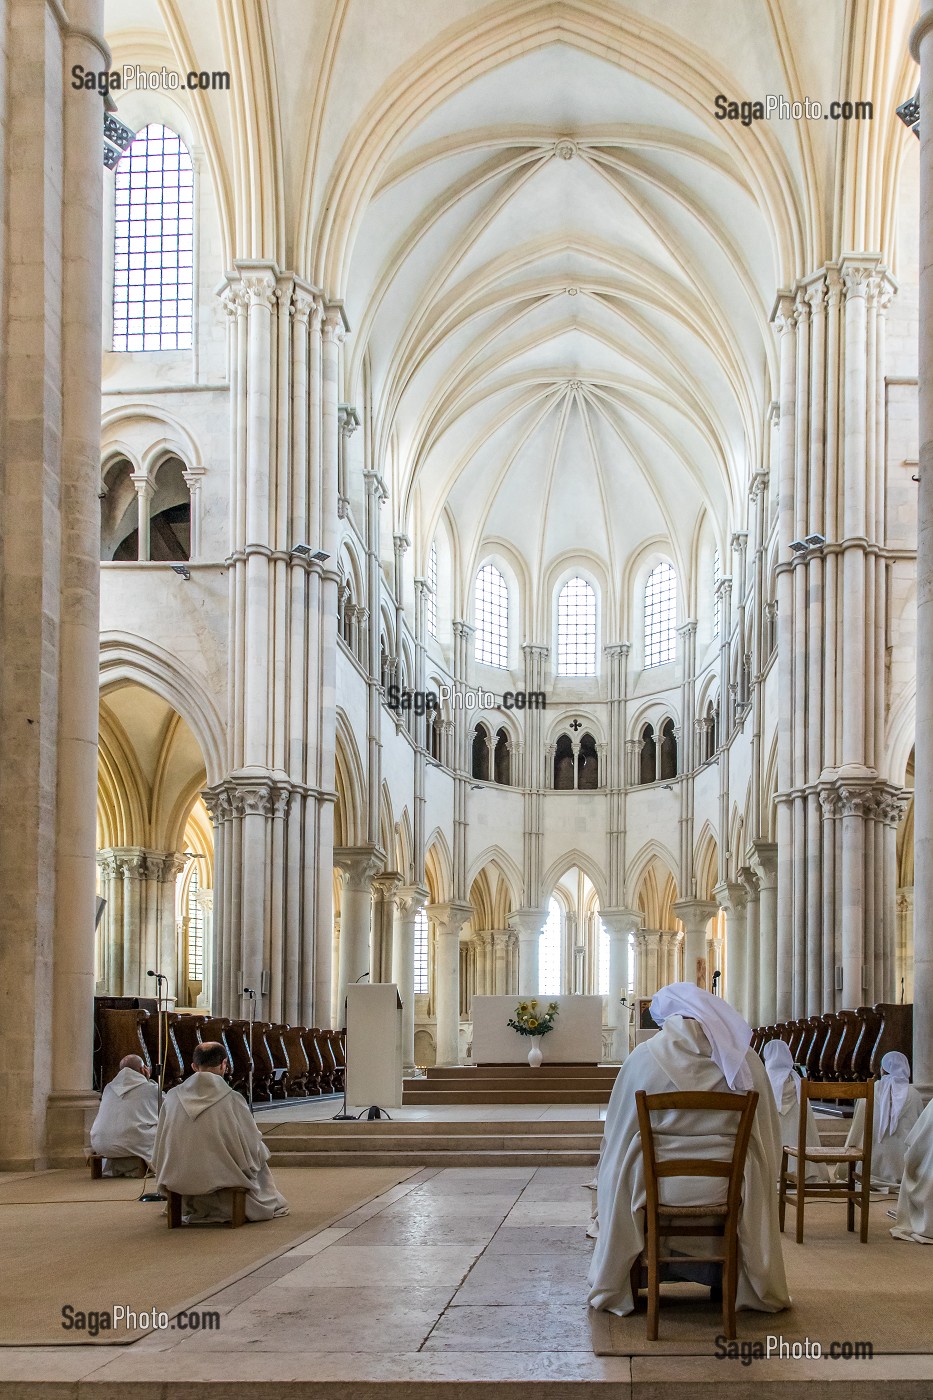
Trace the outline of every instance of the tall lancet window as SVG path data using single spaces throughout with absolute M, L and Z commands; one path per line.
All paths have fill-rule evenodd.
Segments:
M 428 919 L 425 911 L 422 907 L 416 914 L 414 925 L 414 994 L 426 995 L 429 991 L 428 980 Z
M 719 551 L 717 547 L 713 555 L 713 628 L 712 633 L 713 637 L 719 637 L 720 633 L 721 603 L 720 599 L 719 586 L 721 579 L 721 568 Z
M 437 548 L 436 543 L 432 541 L 428 563 L 428 579 L 429 589 L 426 601 L 426 623 L 428 634 L 433 638 L 437 639 L 437 602 L 438 568 Z
M 475 627 L 475 657 L 478 662 L 497 667 L 505 668 L 508 664 L 508 591 L 502 575 L 494 565 L 486 564 L 479 571 L 476 578 L 474 599 Z
M 562 960 L 561 956 L 562 930 L 561 908 L 556 898 L 552 897 L 548 906 L 548 915 L 539 938 L 539 975 L 538 984 L 540 996 L 558 996 L 561 991 Z
M 651 667 L 674 661 L 676 630 L 676 576 L 672 565 L 665 561 L 657 565 L 650 573 L 646 584 L 644 610 L 645 666 Z
M 581 577 L 574 577 L 565 584 L 558 597 L 558 674 L 568 676 L 594 676 L 596 672 L 596 595 L 591 585 Z
M 198 896 L 200 888 L 197 862 L 195 860 L 188 884 L 186 904 L 187 930 L 187 976 L 189 981 L 203 980 L 204 925 L 203 912 Z
M 193 172 L 190 154 L 179 136 L 164 125 L 150 124 L 139 133 L 116 167 L 113 278 L 113 351 L 187 350 L 192 344 L 193 280 Z

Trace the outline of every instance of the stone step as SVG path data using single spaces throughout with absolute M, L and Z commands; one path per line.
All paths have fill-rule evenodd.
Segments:
M 621 1066 L 562 1063 L 544 1064 L 536 1068 L 521 1063 L 509 1064 L 490 1064 L 463 1066 L 430 1066 L 425 1073 L 427 1079 L 457 1078 L 467 1075 L 479 1077 L 506 1077 L 517 1075 L 524 1077 L 544 1078 L 549 1076 L 568 1077 L 586 1077 L 607 1078 L 614 1082 Z
M 332 1121 L 298 1122 L 283 1122 L 276 1124 L 260 1124 L 264 1134 L 271 1142 L 283 1136 L 312 1138 L 336 1135 L 369 1139 L 375 1136 L 438 1136 L 446 1138 L 452 1133 L 464 1136 L 500 1136 L 504 1133 L 526 1136 L 547 1135 L 592 1136 L 600 1140 L 603 1133 L 603 1122 L 594 1118 L 577 1120 L 469 1120 L 456 1122 L 404 1120 L 355 1120 L 335 1125 Z
M 278 1136 L 266 1140 L 267 1144 L 276 1155 L 310 1154 L 337 1150 L 362 1154 L 370 1150 L 406 1152 L 423 1151 L 465 1151 L 496 1152 L 522 1150 L 536 1151 L 541 1150 L 598 1151 L 601 1140 L 593 1135 L 539 1135 L 527 1136 L 520 1133 L 506 1133 L 496 1136 L 477 1138 L 467 1134 L 453 1133 L 443 1140 L 432 1134 L 421 1138 L 402 1135 L 381 1135 L 365 1140 L 351 1138 L 335 1133 L 328 1136 L 314 1137 L 299 1136 L 289 1137 Z
M 504 1089 L 447 1089 L 438 1087 L 423 1090 L 414 1095 L 406 1089 L 403 1096 L 403 1103 L 407 1106 L 432 1105 L 546 1105 L 550 1104 L 605 1105 L 609 1099 L 609 1088 L 543 1089 L 539 1091 L 526 1088 Z
M 277 1154 L 272 1152 L 270 1166 L 342 1167 L 365 1166 L 414 1167 L 420 1166 L 455 1167 L 532 1167 L 536 1166 L 593 1167 L 598 1161 L 598 1149 L 574 1150 L 537 1150 L 483 1151 L 475 1148 L 461 1151 L 443 1151 L 436 1148 L 407 1151 L 394 1151 L 375 1146 L 367 1151 L 335 1151 Z

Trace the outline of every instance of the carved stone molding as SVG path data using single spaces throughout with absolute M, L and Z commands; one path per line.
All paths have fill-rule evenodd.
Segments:
M 217 825 L 226 820 L 237 819 L 247 816 L 284 817 L 288 810 L 293 793 L 298 790 L 283 773 L 243 773 L 231 775 L 215 786 L 204 789 L 201 794 L 213 823 Z

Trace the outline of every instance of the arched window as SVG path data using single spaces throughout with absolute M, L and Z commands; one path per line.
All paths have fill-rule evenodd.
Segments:
M 558 674 L 568 676 L 592 676 L 596 674 L 596 596 L 593 587 L 581 577 L 574 577 L 565 584 L 558 597 Z
M 595 740 L 589 732 L 585 732 L 580 739 L 578 759 L 577 787 L 581 790 L 592 790 L 598 788 L 599 783 L 598 764 L 598 754 Z
M 557 740 L 554 753 L 554 790 L 574 790 L 574 762 L 572 741 L 567 734 L 561 734 Z
M 549 902 L 547 919 L 539 937 L 539 969 L 538 990 L 540 996 L 555 996 L 561 993 L 562 961 L 562 930 L 561 907 L 556 898 L 552 897 Z
M 161 124 L 149 124 L 138 134 L 115 169 L 113 325 L 113 351 L 184 350 L 192 346 L 193 276 L 193 170 L 189 152 L 178 135 Z
M 677 775 L 677 741 L 673 720 L 669 719 L 661 726 L 659 753 L 658 776 L 661 780 L 670 779 Z
M 182 562 L 190 559 L 191 537 L 191 496 L 182 461 L 169 457 L 152 473 L 134 477 L 131 464 L 125 461 L 117 462 L 106 470 L 100 495 L 101 523 L 101 557 L 104 561 L 127 562 L 145 561 Z
M 187 981 L 203 981 L 204 924 L 202 907 L 198 900 L 200 888 L 197 860 L 194 860 L 188 884 L 186 904 Z
M 719 706 L 710 700 L 707 705 L 703 721 L 704 737 L 704 762 L 713 758 L 719 746 Z
M 414 994 L 426 995 L 429 991 L 428 980 L 428 919 L 424 907 L 417 911 L 414 923 Z
M 656 779 L 657 774 L 655 733 L 652 724 L 646 724 L 643 729 L 641 735 L 641 745 L 639 759 L 639 784 L 653 783 Z
M 429 554 L 428 567 L 428 579 L 429 589 L 426 600 L 426 623 L 428 634 L 433 638 L 437 639 L 437 598 L 438 576 L 438 559 L 436 542 L 432 542 Z
M 489 738 L 486 728 L 481 724 L 476 724 L 472 744 L 472 777 L 482 781 L 489 781 Z
M 676 612 L 676 576 L 672 565 L 664 561 L 655 566 L 649 575 L 645 589 L 644 617 L 645 667 L 651 667 L 671 662 L 675 655 Z
M 442 722 L 440 713 L 436 709 L 428 712 L 427 720 L 428 726 L 429 749 L 432 757 L 436 762 L 441 762 L 441 746 Z
M 510 758 L 511 746 L 507 731 L 503 728 L 497 732 L 494 754 L 494 779 L 497 784 L 509 785 L 511 780 L 510 765 Z
M 508 664 L 508 591 L 502 575 L 494 565 L 486 564 L 479 571 L 476 578 L 474 598 L 474 608 L 476 632 L 475 641 L 475 657 L 478 662 L 492 666 L 505 668 Z

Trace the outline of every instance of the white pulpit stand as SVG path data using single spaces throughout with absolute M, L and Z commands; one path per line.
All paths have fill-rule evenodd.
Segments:
M 347 990 L 346 1078 L 347 1082 L 347 1102 L 357 1106 L 401 1107 L 402 1103 L 403 1060 L 402 1005 L 397 985 L 393 983 L 353 984 Z

